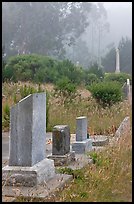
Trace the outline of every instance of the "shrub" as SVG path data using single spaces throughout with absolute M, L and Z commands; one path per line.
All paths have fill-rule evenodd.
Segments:
M 4 79 L 2 80 L 13 79 L 11 80 L 15 82 L 20 81 L 28 81 L 28 80 L 40 82 L 41 82 L 47 79 L 44 78 L 47 77 L 46 70 L 50 70 L 54 68 L 57 62 L 55 59 L 51 59 L 51 58 L 47 56 L 43 56 L 35 54 L 30 54 L 32 55 L 19 55 L 11 57 L 9 59 L 3 71 L 4 74 L 3 75 Z
M 85 84 L 88 85 L 92 85 L 90 84 L 95 83 L 99 82 L 99 80 L 96 75 L 97 74 L 89 73 L 87 74 L 85 74 Z
M 99 82 L 101 83 L 93 84 L 87 88 L 89 89 L 87 90 L 91 91 L 92 95 L 97 101 L 98 102 L 102 105 L 104 106 L 107 105 L 111 105 L 122 100 L 123 92 L 122 94 L 121 85 L 117 82 Z
M 132 80 L 132 78 L 130 74 L 124 73 L 109 73 L 105 74 L 104 80 L 107 81 L 115 81 L 119 82 L 123 87 L 123 84 L 128 80 L 126 79 L 130 79 L 130 83 Z
M 71 82 L 67 77 L 63 77 L 57 81 L 55 89 L 55 93 L 59 94 L 62 98 L 62 99 L 66 99 L 64 101 L 64 103 L 69 102 L 71 102 L 72 99 L 75 98 L 76 94 L 76 85 Z
M 104 72 L 102 68 L 99 68 L 97 64 L 95 64 L 90 67 L 89 68 L 87 71 L 89 72 L 87 73 L 90 73 L 91 75 L 91 73 L 96 75 L 98 79 L 104 78 Z
M 56 84 L 57 80 L 60 79 L 65 76 L 69 78 L 72 83 L 79 84 L 82 80 L 83 75 L 83 71 L 81 67 L 78 67 L 74 65 L 71 61 L 67 60 L 59 61 L 50 57 L 34 54 L 30 54 L 28 55 L 22 55 L 10 57 L 7 62 L 6 66 L 4 66 L 2 70 L 3 76 L 3 81 L 10 80 L 15 81 L 13 82 L 22 81 L 32 81 L 37 83 L 42 82 L 42 83 L 47 82 L 53 83 Z

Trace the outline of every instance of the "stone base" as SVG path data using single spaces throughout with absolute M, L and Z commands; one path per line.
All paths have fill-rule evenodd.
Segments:
M 92 139 L 87 139 L 83 141 L 77 141 L 72 144 L 72 150 L 76 152 L 74 153 L 81 154 L 87 152 L 91 150 L 92 150 Z
M 109 139 L 108 136 L 102 135 L 93 135 L 95 136 L 90 136 L 92 139 L 92 146 L 104 146 L 108 144 L 109 143 Z
M 14 186 L 12 185 L 19 186 L 35 186 L 35 185 L 43 183 L 47 181 L 55 175 L 55 172 L 54 161 L 46 158 L 45 159 L 40 162 L 39 162 L 35 165 L 31 167 L 12 166 L 6 166 L 2 168 L 2 179 L 3 185 L 9 185 Z
M 61 155 L 48 155 L 47 158 L 50 159 L 54 160 L 54 165 L 57 166 L 62 166 L 70 164 L 72 161 L 75 161 L 75 152 L 73 151 L 71 152 L 67 153 L 69 154 Z

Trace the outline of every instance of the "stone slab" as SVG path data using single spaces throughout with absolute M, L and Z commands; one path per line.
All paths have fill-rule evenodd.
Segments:
M 130 131 L 130 117 L 125 117 L 123 121 L 121 123 L 119 127 L 116 131 L 114 136 L 117 137 L 119 137 L 123 135 L 124 134 L 128 134 L 126 133 Z
M 109 139 L 108 136 L 102 135 L 93 135 L 95 136 L 90 136 L 90 137 L 92 140 L 92 146 L 103 146 L 108 144 L 109 143 Z
M 74 153 L 81 154 L 87 152 L 91 150 L 92 150 L 92 139 L 87 139 L 83 141 L 77 141 L 73 143 L 72 144 L 72 150 L 76 152 Z
M 73 179 L 73 177 L 72 175 L 60 174 L 55 174 L 55 176 L 51 179 L 45 183 L 37 185 L 38 186 L 30 187 L 26 187 L 22 186 L 16 187 L 8 186 L 4 186 L 2 190 L 2 196 L 5 197 L 5 196 L 8 197 L 22 197 L 39 198 L 43 198 L 43 199 L 48 197 L 57 193 L 59 189 L 61 189 L 69 182 Z
M 44 93 L 34 93 L 36 94 L 31 94 L 19 101 L 16 105 L 11 107 L 10 118 L 10 122 L 9 153 L 9 166 L 32 166 L 41 161 L 46 157 L 45 138 L 46 140 L 46 94 Z
M 19 185 L 28 186 L 33 186 L 39 184 L 43 182 L 45 182 L 51 178 L 55 175 L 55 172 L 54 161 L 46 158 L 42 161 L 31 167 L 10 166 L 6 166 L 2 168 L 2 181 L 4 185 L 12 185 L 21 186 Z
M 93 162 L 94 161 L 90 158 L 91 157 L 85 154 L 75 154 L 75 161 L 72 162 L 66 166 L 59 167 L 61 166 L 56 167 L 56 169 L 63 168 L 67 168 L 65 167 L 70 168 L 73 170 L 81 169 L 85 166 L 89 164 L 92 164 Z
M 71 152 L 67 153 L 69 154 L 61 155 L 48 155 L 48 157 L 46 158 L 54 160 L 54 165 L 57 166 L 61 166 L 68 165 L 72 162 L 75 161 L 75 152 L 73 151 Z
M 11 197 L 3 196 L 2 198 L 2 202 L 15 202 L 15 197 Z
M 69 153 L 70 149 L 70 129 L 68 125 L 58 125 L 54 126 L 52 134 L 52 155 L 64 155 L 68 153 Z

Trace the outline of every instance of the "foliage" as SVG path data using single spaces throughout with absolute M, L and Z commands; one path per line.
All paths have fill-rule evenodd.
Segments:
M 117 82 L 99 82 L 101 83 L 93 84 L 87 88 L 91 91 L 93 97 L 101 104 L 105 106 L 106 105 L 113 105 L 113 104 L 122 100 L 122 92 L 120 84 Z
M 119 43 L 118 48 L 119 46 L 120 60 L 120 68 L 121 72 L 123 72 L 131 74 L 132 72 L 132 40 L 127 37 L 125 38 L 122 37 L 122 38 Z M 102 60 L 102 64 L 104 67 L 105 72 L 115 72 L 115 65 L 116 53 L 115 48 L 113 45 L 112 47 L 108 52 L 104 58 Z
M 90 10 L 92 4 L 88 2 L 56 2 L 58 3 L 52 2 L 19 2 L 21 3 L 15 2 L 3 2 L 2 7 L 2 29 L 3 43 L 5 43 L 6 51 L 7 56 L 18 54 L 22 54 L 35 53 L 54 56 L 61 58 L 63 57 L 65 52 L 64 45 L 65 44 L 69 46 L 74 43 L 75 39 L 79 37 L 83 33 L 89 22 L 88 21 L 87 14 Z
M 55 59 L 51 58 L 47 56 L 43 56 L 35 54 L 31 54 L 33 55 L 24 55 L 14 56 L 10 58 L 9 59 L 4 69 L 4 79 L 2 80 L 11 80 L 15 82 L 20 81 L 32 81 L 38 83 L 46 83 L 48 82 L 56 84 L 58 80 L 65 76 L 69 78 L 69 80 L 73 83 L 80 84 L 83 78 L 83 72 L 84 72 L 81 67 L 76 66 L 68 60 L 59 61 Z
M 132 78 L 130 74 L 124 73 L 108 73 L 106 74 L 105 75 L 104 80 L 107 81 L 118 81 L 123 87 L 123 84 L 128 80 L 126 79 L 130 79 L 130 83 L 132 79 Z
M 59 168 L 58 171 L 59 173 L 73 175 L 73 178 L 80 180 L 83 180 L 84 178 L 84 176 L 83 171 L 82 173 L 80 169 L 72 170 L 71 168 L 65 167 L 63 168 Z
M 115 129 L 117 129 L 121 122 L 127 114 L 128 115 L 132 111 L 129 107 L 129 105 L 127 101 L 125 101 L 121 102 L 109 107 L 104 107 L 100 106 L 92 96 L 88 96 L 91 94 L 84 88 L 78 88 L 77 86 L 77 93 L 84 93 L 84 98 L 81 94 L 81 97 L 77 96 L 71 103 L 69 103 L 65 106 L 63 102 L 65 100 L 59 94 L 55 95 L 53 94 L 54 92 L 54 86 L 50 86 L 49 84 L 42 84 L 40 85 L 42 90 L 47 90 L 49 94 L 49 99 L 48 103 L 49 105 L 49 109 L 48 113 L 49 119 L 47 130 L 48 131 L 52 131 L 53 127 L 58 124 L 68 124 L 70 128 L 70 133 L 74 133 L 76 129 L 76 117 L 81 116 L 86 114 L 87 118 L 92 118 L 92 120 L 88 120 L 88 128 L 90 128 L 90 132 L 89 130 L 90 135 L 98 134 L 107 134 L 105 135 L 113 134 Z M 4 82 L 2 85 L 2 94 L 5 96 L 2 100 L 2 119 L 3 117 L 3 108 L 7 102 L 10 107 L 14 104 L 14 95 L 16 95 L 18 102 L 20 99 L 20 87 L 25 84 L 29 87 L 28 85 L 30 85 L 30 87 L 34 87 L 37 91 L 38 93 L 39 86 L 38 84 L 27 82 L 10 83 Z M 2 129 L 7 132 L 7 128 L 5 128 L 2 123 Z M 96 121 L 101 121 L 97 124 Z
M 93 164 L 96 164 L 98 166 L 102 164 L 102 159 L 98 153 L 96 152 L 92 152 L 88 154 L 90 155 L 90 156 L 93 161 Z
M 96 64 L 95 64 L 90 67 L 89 68 L 87 72 L 91 74 L 91 73 L 96 75 L 98 79 L 103 79 L 104 77 L 104 72 L 102 68 L 98 68 L 100 67 Z
M 71 102 L 72 99 L 75 98 L 76 94 L 76 85 L 71 82 L 67 77 L 63 77 L 57 81 L 55 89 L 55 94 L 57 94 L 61 96 L 63 100 L 64 103 L 69 102 Z
M 13 90 L 15 91 L 12 93 L 13 97 L 13 104 L 16 104 L 20 100 L 31 94 L 35 93 L 39 93 L 44 92 L 44 89 L 41 88 L 41 84 L 38 84 L 38 87 L 32 87 L 34 86 L 23 84 L 25 85 L 21 85 L 19 89 L 18 90 L 18 91 Z M 3 105 L 2 121 L 2 125 L 5 130 L 6 127 L 6 129 L 8 128 L 9 130 L 10 116 L 10 107 L 9 103 L 7 103 Z M 46 93 L 46 130 L 48 130 L 49 116 L 49 94 L 47 90 L 45 91 Z
M 2 126 L 6 127 L 4 128 L 9 128 L 10 118 L 10 108 L 8 103 L 6 103 L 3 108 L 3 116 L 2 120 L 3 118 L 2 122 Z
M 49 77 L 48 73 L 46 73 L 48 69 L 52 70 L 56 63 L 56 60 L 49 58 L 51 57 L 36 55 L 38 54 L 35 54 L 31 55 L 24 55 L 14 56 L 10 58 L 9 59 L 6 66 L 5 67 L 5 79 L 8 79 L 16 82 L 19 81 L 26 81 L 30 80 L 32 81 L 43 82 Z M 40 78 L 40 74 L 42 78 Z M 43 69 L 43 74 L 42 72 Z
M 59 62 L 57 66 L 57 70 L 59 75 L 59 78 L 61 78 L 65 76 L 68 77 L 68 78 L 72 83 L 79 84 L 81 81 L 83 77 L 83 69 L 80 67 L 75 66 L 70 60 L 64 60 L 60 62 Z
M 85 71 L 85 78 L 84 76 L 85 85 L 92 85 L 90 84 L 99 82 L 99 80 L 97 76 L 95 75 L 97 74 L 92 73 L 88 73 L 87 75 Z

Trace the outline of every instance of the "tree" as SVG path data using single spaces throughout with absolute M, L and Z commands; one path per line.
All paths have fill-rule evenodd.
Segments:
M 120 51 L 119 50 L 120 54 L 120 68 L 121 72 L 125 72 L 131 74 L 132 72 L 132 43 L 131 38 L 130 40 L 127 36 L 126 38 L 122 37 L 122 39 L 120 41 L 118 46 Z M 102 63 L 104 67 L 104 70 L 107 72 L 115 72 L 115 59 L 116 57 L 115 46 L 112 46 L 112 47 L 106 55 L 102 60 Z
M 61 58 L 65 54 L 65 50 L 64 45 L 66 44 L 71 46 L 74 43 L 75 39 L 79 37 L 84 31 L 88 24 L 88 20 L 85 15 L 90 11 L 90 2 L 29 2 L 3 2 L 2 7 L 2 37 L 3 35 L 2 43 L 5 43 L 5 49 L 8 56 L 16 54 L 24 54 L 35 53 L 54 56 Z

